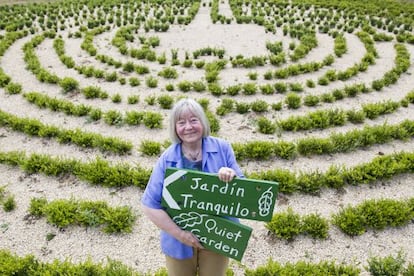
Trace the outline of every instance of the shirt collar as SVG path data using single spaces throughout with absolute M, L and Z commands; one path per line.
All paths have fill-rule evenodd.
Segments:
M 217 148 L 209 137 L 203 137 L 202 140 L 202 146 L 203 160 L 206 160 L 206 158 L 209 153 L 213 153 L 217 152 Z M 166 160 L 172 162 L 177 162 L 177 157 L 181 156 L 181 143 L 177 143 L 172 146 L 172 150 L 167 152 L 166 156 Z

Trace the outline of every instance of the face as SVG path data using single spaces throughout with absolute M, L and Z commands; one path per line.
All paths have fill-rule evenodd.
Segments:
M 198 142 L 202 139 L 203 133 L 203 126 L 199 118 L 195 116 L 192 112 L 187 110 L 182 113 L 179 118 L 175 125 L 177 135 L 181 140 L 185 144 L 189 144 Z

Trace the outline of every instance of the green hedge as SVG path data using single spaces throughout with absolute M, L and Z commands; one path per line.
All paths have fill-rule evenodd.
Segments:
M 109 162 L 98 157 L 96 160 L 86 163 L 72 159 L 66 159 L 39 154 L 32 154 L 28 156 L 23 152 L 13 151 L 15 152 L 0 152 L 0 163 L 17 166 L 29 174 L 36 173 L 41 173 L 46 175 L 57 176 L 68 174 L 72 174 L 82 180 L 94 185 L 100 185 L 106 187 L 117 187 L 134 186 L 144 188 L 149 180 L 151 171 L 138 166 L 132 167 L 125 163 L 118 163 L 112 166 Z
M 324 173 L 318 171 L 305 173 L 303 172 L 296 173 L 286 170 L 278 169 L 259 172 L 249 172 L 245 173 L 246 177 L 258 179 L 274 181 L 280 183 L 279 191 L 285 193 L 301 192 L 315 194 L 319 193 L 322 188 L 338 188 L 348 185 L 357 185 L 364 184 L 383 179 L 387 179 L 399 174 L 414 172 L 414 153 L 401 152 L 377 157 L 370 162 L 358 165 L 352 168 L 346 168 L 333 165 Z M 0 152 L 0 163 L 17 166 L 19 166 L 28 173 L 42 173 L 48 175 L 56 176 L 66 174 L 72 174 L 89 183 L 109 187 L 135 186 L 144 188 L 148 182 L 151 170 L 138 167 L 132 167 L 128 164 L 124 163 L 119 163 L 112 166 L 109 162 L 98 157 L 96 160 L 86 163 L 71 159 L 62 159 L 40 154 L 32 154 L 28 156 L 23 152 Z
M 127 206 L 113 207 L 108 206 L 106 202 L 102 201 L 83 201 L 71 199 L 60 199 L 49 202 L 43 198 L 32 198 L 29 209 L 29 213 L 37 217 L 45 216 L 48 222 L 60 228 L 64 228 L 70 225 L 78 225 L 88 227 L 98 227 L 103 226 L 102 231 L 106 233 L 119 233 L 123 232 L 128 233 L 132 232 L 132 228 L 136 218 L 131 209 Z
M 328 238 L 329 222 L 336 226 L 343 232 L 352 236 L 361 235 L 369 229 L 378 230 L 382 230 L 389 227 L 399 227 L 409 224 L 414 218 L 414 197 L 406 200 L 381 199 L 373 200 L 366 200 L 356 206 L 348 206 L 342 209 L 337 213 L 332 215 L 329 220 L 320 216 L 319 214 L 310 214 L 303 216 L 296 213 L 290 208 L 283 212 L 274 213 L 272 220 L 265 225 L 276 237 L 288 240 L 292 240 L 301 234 L 310 236 L 313 238 L 324 239 Z
M 393 154 L 375 157 L 371 162 L 361 164 L 351 168 L 346 168 L 342 166 L 332 165 L 328 170 L 323 173 L 318 171 L 296 174 L 290 171 L 281 169 L 246 173 L 246 177 L 258 179 L 274 181 L 280 183 L 279 188 L 280 192 L 289 193 L 299 192 L 315 194 L 319 193 L 322 188 L 340 188 L 347 185 L 358 185 L 371 183 L 378 180 L 391 178 L 393 176 L 405 173 L 414 173 L 414 153 L 410 152 L 398 152 Z
M 348 206 L 342 209 L 339 213 L 334 215 L 332 222 L 344 232 L 350 235 L 360 235 L 364 233 L 369 229 L 382 230 L 388 227 L 399 227 L 407 224 L 414 219 L 414 198 L 408 199 L 410 200 L 402 201 L 387 199 L 367 200 L 356 206 Z
M 411 139 L 414 135 L 414 121 L 410 120 L 405 120 L 399 124 L 391 125 L 386 124 L 374 126 L 366 126 L 360 130 L 354 130 L 344 133 L 332 133 L 329 137 L 323 138 L 308 137 L 300 139 L 294 142 L 280 141 L 276 142 L 266 141 L 253 141 L 245 143 L 234 143 L 232 144 L 237 160 L 241 161 L 248 159 L 265 160 L 276 157 L 284 159 L 292 159 L 299 155 L 306 156 L 328 154 L 332 154 L 342 152 L 347 152 L 362 148 L 368 147 L 377 144 L 383 144 L 397 139 L 404 141 Z M 262 119 L 262 127 L 272 128 L 271 124 L 265 117 L 258 117 Z
M 51 125 L 45 125 L 38 120 L 27 118 L 20 118 L 0 110 L 0 126 L 6 126 L 16 131 L 22 132 L 31 136 L 35 136 L 51 138 L 56 138 L 59 143 L 72 143 L 82 147 L 93 148 L 97 148 L 103 151 L 107 151 L 119 154 L 126 154 L 130 153 L 133 146 L 131 142 L 126 142 L 114 137 L 105 137 L 99 134 L 89 132 L 85 132 L 79 129 L 67 130 Z

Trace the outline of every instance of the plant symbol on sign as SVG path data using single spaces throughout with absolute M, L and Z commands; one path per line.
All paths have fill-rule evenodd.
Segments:
M 186 213 L 182 213 L 179 215 L 174 217 L 173 219 L 177 224 L 178 225 L 185 229 L 189 227 L 193 227 L 195 226 L 203 223 L 203 217 L 207 216 L 206 215 L 202 215 L 197 213 L 198 212 L 190 212 Z
M 271 210 L 272 203 L 273 201 L 273 197 L 274 195 L 272 191 L 271 192 L 272 188 L 270 187 L 262 194 L 258 201 L 258 206 L 260 215 L 263 216 L 263 217 L 268 215 Z

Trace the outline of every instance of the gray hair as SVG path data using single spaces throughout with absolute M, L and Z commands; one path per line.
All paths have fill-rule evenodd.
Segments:
M 189 111 L 195 115 L 200 121 L 203 127 L 203 137 L 206 137 L 210 135 L 210 125 L 206 115 L 201 105 L 196 101 L 192 99 L 188 98 L 184 98 L 176 102 L 171 112 L 169 120 L 169 129 L 170 137 L 173 143 L 180 143 L 181 141 L 176 132 L 176 123 L 179 119 L 181 115 L 184 111 Z

